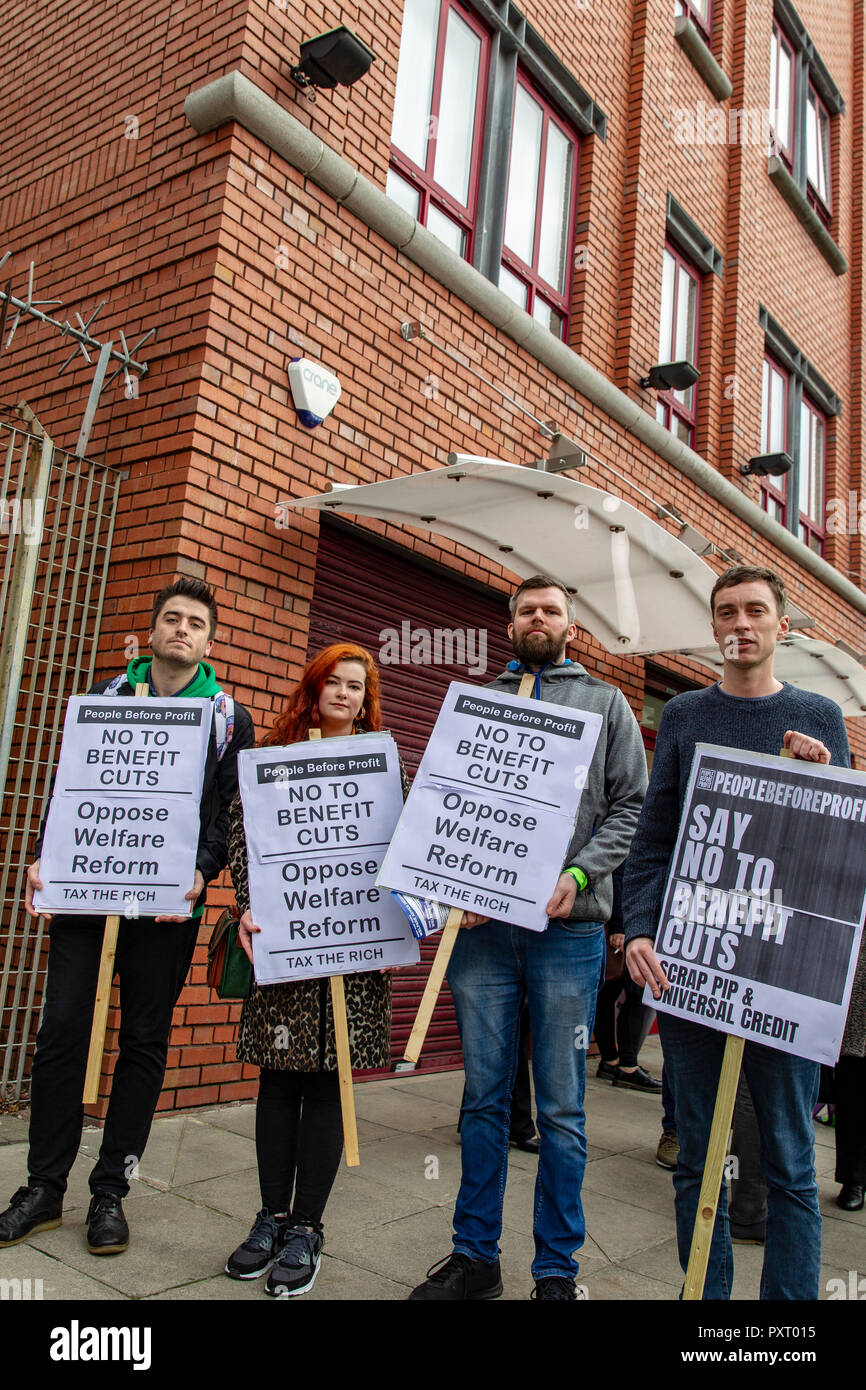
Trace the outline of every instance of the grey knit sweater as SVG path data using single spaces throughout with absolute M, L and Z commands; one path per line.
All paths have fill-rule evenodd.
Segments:
M 777 755 L 789 729 L 820 739 L 830 749 L 832 765 L 848 767 L 850 762 L 847 734 L 839 706 L 822 696 L 787 685 L 777 694 L 750 699 L 723 694 L 718 685 L 678 695 L 666 705 L 660 723 L 648 790 L 625 868 L 623 907 L 626 940 L 639 936 L 655 937 L 661 911 L 670 858 L 674 849 L 696 742 L 701 742 Z M 866 1055 L 866 940 L 860 952 L 841 1052 L 856 1056 Z

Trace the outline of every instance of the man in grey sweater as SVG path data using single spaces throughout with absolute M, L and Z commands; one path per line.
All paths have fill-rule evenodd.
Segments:
M 455 1210 L 453 1252 L 409 1297 L 420 1300 L 494 1299 L 502 1293 L 498 1249 L 507 1167 L 509 1107 L 516 1066 L 521 1003 L 529 1004 L 540 1149 L 534 1212 L 535 1259 L 532 1266 L 536 1299 L 575 1300 L 576 1251 L 586 1236 L 580 1192 L 586 1160 L 584 1111 L 585 1062 L 603 959 L 603 924 L 612 908 L 612 872 L 626 857 L 646 787 L 646 762 L 639 727 L 624 695 L 564 656 L 576 633 L 572 600 L 558 580 L 540 574 L 525 581 L 512 598 L 509 632 L 516 658 L 490 687 L 516 695 L 524 673 L 535 673 L 534 698 L 601 714 L 603 723 L 582 794 L 566 862 L 546 905 L 549 922 L 543 933 L 465 913 L 455 947 L 447 973 L 461 1034 L 466 1080 L 462 1133 L 462 1180 Z
M 713 633 L 724 659 L 721 683 L 679 695 L 667 704 L 660 723 L 649 788 L 626 866 L 623 901 L 628 969 L 636 983 L 649 984 L 656 1000 L 669 983 L 653 946 L 696 741 L 776 755 L 783 745 L 794 758 L 848 767 L 848 740 L 840 708 L 833 701 L 778 681 L 773 674 L 774 647 L 788 629 L 783 582 L 771 570 L 739 566 L 723 573 L 710 595 Z M 743 1065 L 761 1132 L 763 1169 L 770 1187 L 761 1298 L 781 1300 L 818 1299 L 821 1232 L 813 1154 L 812 1109 L 818 1092 L 819 1064 L 752 1041 L 745 1042 Z M 658 1021 L 668 1078 L 673 1088 L 680 1152 L 674 1180 L 679 1258 L 686 1272 L 725 1041 L 725 1033 L 660 1011 Z M 724 1184 L 710 1250 L 704 1299 L 729 1299 L 734 1272 Z

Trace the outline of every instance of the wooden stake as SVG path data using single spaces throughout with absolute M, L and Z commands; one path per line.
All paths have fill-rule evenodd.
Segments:
M 100 960 L 83 1096 L 83 1103 L 88 1106 L 97 1102 L 103 1060 L 106 1028 L 120 920 L 119 914 L 106 917 Z M 136 685 L 135 696 L 146 697 L 149 691 L 148 682 L 141 682 Z
M 329 977 L 334 1027 L 346 1163 L 348 1167 L 359 1166 L 360 1162 L 347 1020 L 344 982 L 342 974 Z M 311 727 L 307 737 L 312 740 L 321 738 L 321 729 Z
M 410 1064 L 412 1070 L 417 1065 L 455 943 L 463 913 L 462 908 L 451 908 L 442 931 L 436 954 L 429 973 L 414 1024 L 404 1052 L 404 1062 Z
M 348 1167 L 359 1166 L 359 1154 L 346 1009 L 343 975 L 332 975 L 330 979 L 331 996 L 335 1037 L 346 1162 Z
M 456 940 L 464 909 L 452 908 L 449 912 L 426 984 L 412 1030 L 403 1055 L 403 1062 L 396 1065 L 394 1071 L 405 1071 L 414 1070 L 418 1062 Z M 517 696 L 531 699 L 535 680 L 534 674 L 528 672 L 521 677 Z
M 742 1037 L 727 1035 L 695 1224 L 682 1301 L 694 1301 L 702 1298 L 715 1220 L 745 1041 Z

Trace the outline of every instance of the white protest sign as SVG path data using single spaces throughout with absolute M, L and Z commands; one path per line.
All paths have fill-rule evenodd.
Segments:
M 248 853 L 250 904 L 253 921 L 263 929 L 253 937 L 255 979 L 259 985 L 418 963 L 420 952 L 405 916 L 389 894 L 375 886 L 380 864 L 403 805 L 397 750 L 391 735 L 378 733 L 242 751 L 239 756 L 239 780 Z
M 96 695 L 72 697 L 67 708 L 61 750 L 40 860 L 41 892 L 34 895 L 36 911 L 112 915 L 188 915 L 191 909 L 185 896 L 193 884 L 200 829 L 200 801 L 213 709 L 211 700 L 170 698 L 135 701 L 116 697 Z
M 564 864 L 584 783 L 603 721 L 597 714 L 452 682 L 448 690 L 378 880 L 392 889 L 432 898 L 451 907 L 476 911 L 539 932 L 546 928 L 545 908 Z
M 838 1060 L 866 909 L 866 776 L 846 769 L 702 744 L 697 744 L 655 945 L 671 987 L 656 1001 L 646 989 L 643 1000 L 656 1009 L 802 1057 L 832 1065 Z

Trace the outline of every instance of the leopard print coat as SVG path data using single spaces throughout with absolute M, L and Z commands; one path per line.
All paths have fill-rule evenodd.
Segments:
M 309 1072 L 337 1070 L 330 988 L 327 979 L 313 979 L 258 987 L 254 982 L 242 1008 L 236 1053 L 240 1061 L 271 1069 Z M 391 975 L 376 971 L 344 975 L 344 985 L 351 1060 L 355 1070 L 388 1068 L 391 1057 Z M 228 862 L 240 916 L 249 908 L 247 853 L 241 802 L 239 794 L 230 806 L 228 828 Z M 409 782 L 401 761 L 400 768 L 405 800 Z

